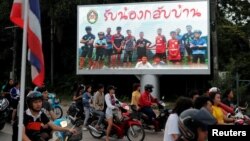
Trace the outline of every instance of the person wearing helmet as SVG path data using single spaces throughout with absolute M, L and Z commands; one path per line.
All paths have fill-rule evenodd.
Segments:
M 153 87 L 154 89 L 153 85 L 149 84 L 147 84 L 144 86 L 144 90 L 145 90 L 141 95 L 139 99 L 139 103 L 140 111 L 148 116 L 149 122 L 153 124 L 155 128 L 155 131 L 160 131 L 159 127 L 158 126 L 158 122 L 154 119 L 156 119 L 156 115 L 153 110 L 152 107 L 153 106 L 157 105 L 157 99 L 152 96 L 151 94 L 153 91 Z
M 99 32 L 98 35 L 99 39 L 95 42 L 96 54 L 96 56 L 93 68 L 95 69 L 99 69 L 103 68 L 104 64 L 103 63 L 105 55 L 105 51 L 107 47 L 107 41 L 105 37 L 104 32 Z
M 132 62 L 133 50 L 135 49 L 136 41 L 135 37 L 132 34 L 131 30 L 127 30 L 127 35 L 129 36 L 126 36 L 123 43 L 124 43 L 124 50 L 125 50 L 123 62 L 123 67 L 127 68 L 131 68 L 132 64 Z
M 178 140 L 193 141 L 207 141 L 208 133 L 208 128 L 206 128 L 210 125 L 214 125 L 216 124 L 216 120 L 207 109 L 203 108 L 199 109 L 201 110 L 195 109 L 188 109 L 182 112 L 179 117 L 179 128 L 181 135 Z
M 85 29 L 85 30 L 87 34 L 83 36 L 80 42 L 81 43 L 83 44 L 82 49 L 82 53 L 80 57 L 80 61 L 79 66 L 80 64 L 79 68 L 82 69 L 83 69 L 85 61 L 85 58 L 88 57 L 89 61 L 88 59 L 89 64 L 88 69 L 91 69 L 92 65 L 93 65 L 92 58 L 93 51 L 95 36 L 91 33 L 92 29 L 90 26 L 86 26 Z
M 48 133 L 44 132 L 42 132 L 44 125 L 48 124 L 49 127 L 56 131 L 68 131 L 74 133 L 75 133 L 75 129 L 64 128 L 57 126 L 53 124 L 42 110 L 43 97 L 41 93 L 36 91 L 32 91 L 30 92 L 29 92 L 26 98 L 26 102 L 28 109 L 24 112 L 24 116 L 23 125 L 24 123 L 23 131 L 22 140 L 27 141 L 47 141 L 49 140 L 49 136 Z
M 176 37 L 176 31 L 171 31 L 170 33 L 171 39 L 169 39 L 167 44 L 168 54 L 168 60 L 174 64 L 179 64 L 181 59 L 181 57 L 179 43 L 178 39 Z
M 185 50 L 186 48 L 187 55 L 187 59 L 189 63 L 191 63 L 191 59 L 192 51 L 190 47 L 190 44 L 194 37 L 194 33 L 192 31 L 192 27 L 191 25 L 187 25 L 186 27 L 187 33 L 186 33 L 182 36 L 182 40 L 184 44 Z
M 191 99 L 189 98 L 184 97 L 180 97 L 176 100 L 175 105 L 172 111 L 172 112 L 169 116 L 166 123 L 164 133 L 164 140 L 162 141 L 176 141 L 180 135 L 180 132 L 178 128 L 178 118 L 183 111 L 185 110 L 193 107 L 193 103 Z
M 205 57 L 206 59 L 205 54 L 206 56 L 207 41 L 203 38 L 201 38 L 201 36 L 202 32 L 199 30 L 195 30 L 194 33 L 194 38 L 191 42 L 190 47 L 192 49 L 193 63 L 197 64 L 198 63 L 198 59 L 200 64 L 204 64 L 205 62 Z
M 121 57 L 123 45 L 124 37 L 121 33 L 122 28 L 119 25 L 116 29 L 117 33 L 112 36 L 113 50 L 112 60 L 112 64 L 113 68 L 117 67 L 121 67 Z
M 113 120 L 114 116 L 113 118 L 114 112 L 113 112 L 116 108 L 117 110 L 116 103 L 120 101 L 115 97 L 115 93 L 116 87 L 112 86 L 114 85 L 109 85 L 107 88 L 108 92 L 105 96 L 105 102 L 107 106 L 105 114 L 107 122 L 108 122 L 108 126 L 106 132 L 106 141 L 109 141 L 110 140 L 109 137 L 112 127 L 113 123 Z
M 209 91 L 209 93 L 210 97 L 213 102 L 213 106 L 212 107 L 213 111 L 213 115 L 217 120 L 218 124 L 219 124 L 223 125 L 227 123 L 231 123 L 235 121 L 234 120 L 233 118 L 229 118 L 224 114 L 223 110 L 219 105 L 221 101 L 221 93 L 220 89 L 219 89 L 216 87 L 212 87 Z

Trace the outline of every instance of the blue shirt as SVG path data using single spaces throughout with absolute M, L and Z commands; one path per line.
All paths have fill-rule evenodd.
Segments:
M 192 54 L 205 54 L 206 53 L 206 49 L 203 49 L 207 47 L 207 44 L 205 39 L 201 38 L 198 39 L 193 39 L 191 42 L 191 46 L 189 47 L 194 48 L 192 50 Z M 197 48 L 199 46 L 201 46 L 199 45 L 204 46 L 202 48 Z M 195 49 L 196 47 L 197 49 Z
M 85 92 L 83 95 L 82 100 L 83 98 L 83 106 L 86 107 L 90 107 L 90 102 L 89 102 L 91 98 L 92 97 L 88 95 L 91 95 L 87 93 L 89 92 Z
M 105 38 L 106 38 L 107 44 L 107 49 L 112 49 L 112 35 L 110 34 L 111 35 L 107 34 Z
M 94 43 L 98 45 L 103 45 L 107 47 L 107 42 L 105 38 L 103 39 L 99 39 Z M 97 47 L 96 50 L 96 52 L 100 53 L 104 53 L 105 49 L 106 48 L 101 47 Z

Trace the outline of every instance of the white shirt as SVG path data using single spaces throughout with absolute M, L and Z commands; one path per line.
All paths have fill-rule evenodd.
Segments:
M 141 61 L 137 63 L 135 67 L 135 68 L 140 69 L 149 69 L 154 67 L 148 62 L 147 61 L 144 65 L 142 62 L 143 61 Z
M 112 110 L 116 108 L 113 104 L 112 106 L 111 99 L 111 97 L 109 93 L 108 92 L 105 96 L 105 101 L 107 106 L 106 111 L 106 115 L 113 115 L 113 111 Z M 117 101 L 116 96 L 115 98 L 115 94 L 113 94 L 115 101 Z
M 164 137 L 163 141 L 174 141 L 172 135 L 172 134 L 176 134 L 180 135 L 180 132 L 178 126 L 178 122 L 179 118 L 177 114 L 175 113 L 171 114 L 170 115 L 167 120 L 164 133 Z

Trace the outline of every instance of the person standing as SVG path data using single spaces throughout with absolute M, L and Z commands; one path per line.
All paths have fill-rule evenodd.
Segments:
M 136 42 L 137 54 L 137 60 L 138 62 L 141 61 L 143 56 L 147 56 L 147 50 L 151 45 L 152 43 L 146 39 L 144 39 L 144 32 L 140 32 L 139 37 L 140 35 L 140 40 L 139 38 Z
M 85 29 L 85 30 L 87 34 L 83 36 L 80 42 L 80 43 L 84 44 L 82 48 L 82 53 L 80 57 L 80 65 L 79 63 L 80 67 L 78 68 L 83 69 L 86 57 L 88 57 L 88 60 L 89 64 L 88 69 L 92 69 L 91 68 L 93 64 L 92 57 L 94 45 L 92 44 L 94 44 L 95 36 L 91 33 L 92 29 L 90 26 L 86 26 Z
M 96 53 L 96 57 L 93 67 L 95 69 L 102 69 L 104 64 L 105 51 L 107 47 L 107 42 L 105 37 L 104 39 L 104 32 L 99 32 L 98 35 L 99 39 L 95 42 Z
M 185 54 L 185 48 L 182 41 L 182 37 L 184 37 L 179 33 L 181 33 L 181 29 L 179 28 L 177 28 L 176 31 L 176 39 L 178 40 L 180 51 L 182 62 Z
M 108 57 L 108 67 L 111 68 L 111 57 L 113 52 L 112 37 L 111 32 L 111 28 L 109 28 L 111 27 L 107 28 L 107 34 L 105 36 L 107 43 L 106 54 L 107 59 Z
M 120 67 L 121 67 L 121 57 L 123 45 L 124 37 L 121 33 L 122 28 L 119 25 L 116 29 L 117 33 L 112 36 L 113 51 L 112 60 L 112 64 L 113 68 Z
M 151 46 L 151 48 L 154 47 L 156 47 L 156 54 L 154 55 L 158 55 L 161 59 L 163 61 L 166 63 L 166 58 L 167 60 L 166 53 L 166 39 L 164 35 L 162 35 L 162 29 L 160 28 L 158 29 L 157 30 L 157 35 L 155 41 L 156 42 L 155 45 Z
M 92 86 L 88 85 L 86 86 L 86 90 L 82 97 L 83 101 L 84 112 L 85 114 L 84 125 L 83 130 L 85 131 L 87 130 L 88 122 L 87 124 L 90 114 L 90 105 L 92 102 L 92 95 L 91 97 Z
M 11 103 L 11 107 L 13 108 L 11 120 L 11 124 L 13 124 L 15 120 L 17 112 L 17 107 L 20 97 L 20 86 L 19 82 L 15 82 L 14 87 L 10 89 Z
M 191 25 L 187 25 L 186 27 L 187 33 L 184 34 L 182 38 L 183 44 L 184 42 L 184 46 L 185 48 L 187 53 L 187 57 L 188 63 L 191 63 L 192 49 L 191 51 L 190 44 L 194 38 L 194 33 L 192 31 L 192 27 Z
M 125 37 L 124 42 L 124 50 L 125 50 L 123 62 L 123 67 L 128 68 L 130 68 L 132 65 L 133 49 L 134 50 L 136 42 L 136 40 L 134 36 L 132 36 L 131 31 L 132 30 L 127 30 L 127 35 L 129 35 Z
M 168 40 L 168 48 L 167 46 L 168 52 L 168 60 L 172 62 L 174 64 L 179 64 L 181 59 L 180 49 L 179 46 L 179 42 L 176 37 L 176 33 L 175 31 L 171 31 L 170 33 L 171 39 Z

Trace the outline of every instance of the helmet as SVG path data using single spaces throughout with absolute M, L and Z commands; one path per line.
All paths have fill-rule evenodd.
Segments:
M 85 29 L 87 31 L 91 31 L 93 29 L 89 26 L 86 26 Z
M 80 84 L 79 87 L 81 90 L 82 88 L 84 92 L 85 90 L 85 85 L 84 84 Z
M 104 36 L 104 32 L 98 32 L 98 36 Z
M 216 120 L 213 116 L 207 109 L 203 108 L 199 109 L 201 110 L 195 109 L 188 109 L 182 112 L 179 117 L 179 124 L 178 124 L 181 134 L 186 140 L 193 141 L 197 140 L 198 136 L 197 131 L 198 128 L 200 128 L 205 131 L 207 131 L 207 126 L 210 125 L 214 125 L 216 124 Z
M 213 87 L 209 89 L 209 93 L 221 93 L 220 89 L 216 87 Z
M 34 110 L 32 105 L 32 101 L 33 102 L 36 100 L 43 100 L 43 96 L 42 96 L 41 92 L 35 91 L 31 91 L 31 93 L 30 91 L 26 97 L 26 101 L 28 108 L 32 109 L 33 110 Z
M 146 84 L 144 87 L 145 90 L 150 92 L 154 91 L 152 90 L 154 87 L 154 86 L 150 84 Z
M 194 30 L 194 33 L 197 33 L 201 35 L 202 33 L 202 31 L 200 30 Z

